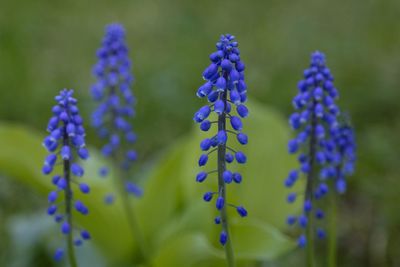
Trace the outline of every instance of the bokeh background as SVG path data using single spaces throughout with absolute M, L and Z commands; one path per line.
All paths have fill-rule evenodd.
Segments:
M 49 117 L 54 95 L 62 88 L 74 88 L 81 103 L 82 115 L 88 119 L 92 105 L 88 88 L 94 80 L 90 70 L 95 61 L 95 51 L 99 45 L 106 23 L 119 22 L 125 26 L 136 79 L 134 91 L 137 98 L 135 128 L 140 138 L 137 147 L 140 156 L 139 165 L 149 168 L 164 154 L 170 144 L 192 131 L 193 126 L 192 115 L 201 104 L 194 94 L 202 81 L 201 74 L 220 34 L 229 32 L 237 36 L 246 68 L 249 98 L 287 117 L 292 112 L 291 99 L 296 91 L 296 84 L 308 62 L 310 53 L 315 50 L 326 52 L 328 65 L 335 77 L 335 83 L 340 91 L 340 107 L 351 115 L 357 137 L 358 153 L 357 172 L 349 181 L 349 191 L 340 199 L 339 242 L 339 266 L 400 266 L 400 214 L 398 206 L 400 202 L 400 152 L 400 104 L 400 1 L 394 0 L 300 1 L 264 0 L 254 1 L 185 1 L 181 0 L 95 1 L 1 0 L 0 11 L 0 120 L 24 126 L 42 133 Z M 25 242 L 14 242 L 10 224 L 17 224 L 33 214 L 45 215 L 46 198 L 25 184 L 21 184 L 0 169 L 0 238 L 0 266 L 53 266 L 46 244 L 38 243 L 25 250 L 31 255 L 31 263 L 16 263 L 14 250 Z M 295 250 L 280 257 L 264 266 L 300 266 L 301 251 Z M 36 231 L 33 223 L 22 227 Z M 90 129 L 88 138 L 96 136 Z M 99 146 L 94 140 L 92 146 Z

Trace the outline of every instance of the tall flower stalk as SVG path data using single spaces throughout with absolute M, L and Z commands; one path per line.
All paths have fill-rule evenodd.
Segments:
M 336 175 L 334 185 L 335 191 L 339 194 L 343 194 L 346 190 L 347 187 L 346 182 L 346 178 L 354 173 L 356 157 L 356 146 L 354 132 L 347 117 L 345 117 L 338 128 L 334 131 L 332 133 L 333 138 L 336 145 L 336 149 L 339 155 L 339 159 L 336 164 Z M 337 244 L 336 240 L 337 216 L 337 211 L 336 194 L 332 193 L 331 196 L 331 201 L 330 205 L 331 210 L 330 215 L 329 238 L 328 251 L 328 267 L 337 267 Z
M 77 266 L 74 249 L 74 246 L 81 246 L 84 240 L 90 240 L 90 235 L 88 231 L 78 227 L 73 221 L 74 213 L 74 209 L 82 215 L 86 215 L 90 212 L 87 207 L 81 201 L 74 198 L 73 188 L 77 185 L 82 193 L 87 194 L 90 192 L 89 186 L 76 179 L 83 176 L 84 170 L 77 162 L 78 157 L 85 160 L 90 156 L 85 146 L 85 130 L 82 124 L 83 120 L 79 114 L 79 110 L 77 106 L 77 101 L 73 96 L 73 91 L 64 89 L 60 93 L 55 99 L 57 103 L 52 110 L 53 115 L 49 121 L 47 130 L 50 134 L 44 139 L 43 145 L 49 151 L 49 155 L 46 157 L 42 171 L 46 175 L 52 173 L 58 161 L 63 166 L 61 174 L 53 175 L 52 182 L 57 189 L 49 193 L 48 198 L 49 205 L 47 213 L 51 216 L 53 216 L 55 221 L 61 225 L 61 231 L 66 237 L 66 246 L 70 265 L 73 267 Z M 58 261 L 64 256 L 64 248 L 60 248 L 56 250 L 54 257 Z
M 289 121 L 293 130 L 297 132 L 297 136 L 288 142 L 288 150 L 290 154 L 298 153 L 299 168 L 291 171 L 285 182 L 286 187 L 291 188 L 303 173 L 305 180 L 303 211 L 300 216 L 289 215 L 286 222 L 290 225 L 298 224 L 303 231 L 298 240 L 298 245 L 306 248 L 307 266 L 314 266 L 314 238 L 323 239 L 327 236 L 320 222 L 324 218 L 325 214 L 321 207 L 320 200 L 324 198 L 330 189 L 329 184 L 333 182 L 337 176 L 336 166 L 340 160 L 340 155 L 336 149 L 335 134 L 338 129 L 337 117 L 340 112 L 334 101 L 338 98 L 338 92 L 333 83 L 333 77 L 325 62 L 325 56 L 320 52 L 314 52 L 311 57 L 311 64 L 304 72 L 303 78 L 298 84 L 298 93 L 293 100 L 293 104 L 296 111 L 291 115 Z M 303 195 L 296 192 L 290 192 L 286 198 L 289 203 L 295 202 L 298 197 Z
M 244 153 L 236 150 L 227 145 L 228 135 L 236 138 L 239 144 L 244 145 L 248 143 L 248 137 L 242 131 L 243 126 L 241 119 L 248 116 L 248 109 L 244 104 L 247 98 L 247 87 L 244 80 L 244 72 L 245 66 L 240 59 L 240 52 L 234 36 L 227 34 L 221 36 L 220 40 L 216 45 L 217 51 L 210 55 L 211 64 L 207 67 L 203 73 L 203 78 L 207 81 L 197 90 L 197 96 L 201 98 L 207 98 L 209 103 L 198 110 L 194 116 L 194 121 L 199 124 L 202 131 L 209 131 L 213 124 L 217 124 L 217 133 L 210 138 L 206 138 L 201 142 L 200 147 L 204 154 L 201 155 L 198 163 L 200 167 L 207 164 L 209 157 L 212 153 L 217 153 L 216 163 L 218 168 L 210 171 L 202 171 L 197 174 L 196 181 L 202 183 L 209 175 L 217 174 L 217 183 L 218 187 L 217 191 L 204 193 L 203 199 L 208 202 L 212 200 L 215 195 L 215 204 L 219 214 L 215 219 L 216 224 L 221 225 L 221 229 L 219 241 L 225 248 L 226 259 L 229 267 L 235 266 L 232 242 L 230 232 L 227 211 L 228 207 L 235 208 L 241 217 L 247 216 L 247 211 L 243 206 L 239 206 L 232 204 L 227 201 L 227 185 L 233 182 L 240 184 L 242 180 L 241 174 L 237 172 L 233 173 L 227 169 L 227 164 L 232 163 L 235 159 L 240 164 L 244 164 L 247 160 Z M 213 112 L 216 119 L 211 121 L 207 119 Z M 233 107 L 235 107 L 237 116 L 234 113 Z
M 133 235 L 138 245 L 142 259 L 146 261 L 147 255 L 145 241 L 137 220 L 133 207 L 130 202 L 129 195 L 140 197 L 143 193 L 141 188 L 136 184 L 127 179 L 135 161 L 137 160 L 137 153 L 132 147 L 136 140 L 136 135 L 130 122 L 135 113 L 134 108 L 135 99 L 131 89 L 134 79 L 131 72 L 131 62 L 128 55 L 128 49 L 125 43 L 125 31 L 122 25 L 118 24 L 111 24 L 106 27 L 106 30 L 102 45 L 97 52 L 98 61 L 93 70 L 93 73 L 96 78 L 96 82 L 91 88 L 91 93 L 93 98 L 98 104 L 92 115 L 92 126 L 96 129 L 99 136 L 104 142 L 102 149 L 103 156 L 111 159 L 116 167 L 115 184 L 120 193 L 122 203 Z M 101 176 L 107 176 L 109 172 L 108 167 L 104 167 L 99 171 Z M 111 204 L 114 200 L 114 195 L 110 194 L 105 197 L 105 202 Z

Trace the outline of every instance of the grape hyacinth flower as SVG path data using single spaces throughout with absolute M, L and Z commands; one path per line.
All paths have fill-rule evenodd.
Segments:
M 136 135 L 133 130 L 130 120 L 135 114 L 134 108 L 135 98 L 131 89 L 134 79 L 131 73 L 131 62 L 128 55 L 128 49 L 125 43 L 125 31 L 122 25 L 118 24 L 111 24 L 106 27 L 106 33 L 101 47 L 97 52 L 98 61 L 93 70 L 96 82 L 91 88 L 91 93 L 94 100 L 99 103 L 92 115 L 92 125 L 97 131 L 99 137 L 105 141 L 101 151 L 104 157 L 110 158 L 118 162 L 119 168 L 127 172 L 130 170 L 137 158 L 137 153 L 132 147 L 136 140 Z M 136 196 L 142 196 L 142 190 L 135 184 L 124 180 L 126 192 Z M 101 176 L 107 176 L 109 172 L 107 168 L 104 167 L 98 171 Z
M 128 195 L 139 197 L 143 194 L 142 189 L 135 183 L 127 179 L 135 161 L 137 160 L 137 154 L 133 147 L 136 141 L 136 136 L 130 121 L 135 114 L 134 106 L 135 102 L 135 98 L 132 92 L 131 88 L 133 84 L 134 78 L 131 72 L 131 63 L 128 53 L 128 49 L 125 43 L 125 31 L 122 25 L 118 24 L 111 24 L 106 26 L 105 35 L 101 46 L 97 51 L 98 62 L 93 69 L 93 74 L 96 79 L 96 83 L 92 85 L 91 90 L 92 98 L 99 104 L 92 114 L 92 125 L 96 130 L 99 136 L 104 142 L 103 146 L 101 150 L 103 156 L 111 159 L 116 167 L 116 181 L 127 216 L 133 232 L 139 244 L 143 245 L 144 241 L 141 233 L 138 228 L 137 222 L 128 199 Z M 105 177 L 110 173 L 107 167 L 102 167 L 99 171 L 100 176 Z M 111 204 L 115 198 L 113 194 L 109 194 L 103 199 L 106 203 Z M 141 247 L 143 258 L 145 250 Z
M 248 117 L 248 110 L 244 103 L 247 98 L 247 88 L 244 78 L 244 72 L 245 66 L 240 58 L 240 52 L 234 36 L 227 34 L 221 36 L 220 40 L 216 45 L 217 51 L 210 55 L 211 64 L 207 67 L 203 73 L 203 77 L 206 82 L 197 90 L 197 96 L 201 98 L 207 98 L 209 103 L 198 110 L 194 116 L 194 121 L 200 125 L 200 129 L 206 132 L 210 130 L 213 124 L 217 124 L 217 131 L 209 138 L 204 139 L 200 144 L 200 148 L 204 153 L 200 157 L 198 162 L 199 166 L 205 166 L 211 153 L 217 153 L 217 169 L 210 171 L 202 171 L 197 174 L 196 181 L 202 182 L 214 173 L 218 173 L 218 189 L 214 192 L 206 192 L 202 198 L 208 202 L 214 199 L 216 207 L 220 214 L 215 220 L 215 224 L 220 224 L 222 228 L 219 239 L 221 244 L 225 246 L 229 266 L 233 266 L 234 262 L 227 217 L 227 207 L 235 208 L 239 216 L 243 217 L 247 216 L 247 210 L 243 207 L 229 203 L 226 198 L 226 185 L 233 183 L 241 184 L 242 178 L 240 173 L 231 171 L 227 169 L 227 164 L 231 163 L 235 160 L 240 164 L 246 163 L 246 157 L 243 152 L 235 150 L 227 145 L 227 141 L 232 137 L 236 139 L 239 144 L 246 145 L 248 141 L 248 136 L 241 131 L 243 127 L 241 118 Z M 215 122 L 208 118 L 215 115 Z
M 337 153 L 337 159 L 333 166 L 337 172 L 331 184 L 332 186 L 338 194 L 343 194 L 346 190 L 346 178 L 354 173 L 354 167 L 356 159 L 356 147 L 353 129 L 350 125 L 349 120 L 347 116 L 342 116 L 342 121 L 335 130 L 331 131 L 331 135 L 335 144 L 335 149 Z M 329 226 L 328 261 L 329 267 L 333 267 L 337 266 L 336 262 L 337 256 L 336 233 L 337 223 L 337 210 L 336 195 L 334 192 L 330 194 L 331 203 L 330 201 Z
M 346 183 L 346 177 L 351 175 L 354 173 L 356 157 L 356 148 L 354 132 L 349 122 L 345 121 L 346 122 L 341 123 L 337 130 L 332 133 L 334 141 L 336 145 L 336 149 L 339 155 L 339 158 L 336 169 L 337 170 L 335 184 L 336 191 L 340 194 L 343 194 L 346 190 L 347 186 Z
M 288 150 L 290 154 L 298 154 L 299 168 L 291 171 L 285 181 L 285 186 L 291 189 L 303 173 L 306 179 L 306 186 L 304 194 L 303 211 L 301 215 L 297 216 L 290 215 L 287 219 L 288 225 L 293 225 L 297 223 L 300 228 L 305 229 L 306 233 L 301 235 L 298 239 L 298 245 L 304 248 L 307 244 L 308 254 L 308 265 L 312 267 L 313 261 L 312 254 L 314 237 L 316 236 L 322 240 L 325 236 L 325 231 L 320 227 L 315 227 L 315 221 L 319 221 L 324 218 L 324 212 L 319 206 L 318 200 L 323 199 L 329 191 L 329 184 L 335 179 L 337 171 L 336 166 L 339 160 L 340 156 L 337 151 L 333 134 L 338 130 L 338 124 L 337 117 L 340 111 L 334 101 L 338 98 L 338 92 L 333 83 L 333 77 L 329 69 L 326 67 L 324 54 L 317 51 L 312 54 L 310 67 L 305 70 L 303 79 L 298 84 L 298 93 L 293 100 L 293 104 L 296 111 L 290 116 L 289 122 L 291 127 L 298 135 L 288 142 Z M 290 192 L 287 197 L 287 202 L 292 203 L 298 199 L 299 194 L 296 192 Z
M 55 99 L 57 103 L 52 110 L 53 114 L 47 126 L 47 130 L 50 134 L 44 139 L 43 145 L 48 150 L 49 154 L 45 159 L 42 171 L 45 175 L 50 175 L 58 162 L 63 166 L 62 173 L 53 176 L 52 181 L 56 189 L 48 194 L 48 198 L 49 206 L 47 212 L 60 226 L 60 230 L 67 238 L 67 242 L 68 254 L 71 266 L 77 266 L 74 254 L 74 250 L 73 246 L 80 246 L 86 240 L 90 240 L 90 235 L 88 231 L 77 227 L 73 222 L 73 210 L 85 216 L 90 212 L 82 201 L 74 198 L 73 190 L 73 186 L 77 185 L 82 193 L 87 194 L 90 192 L 90 187 L 85 183 L 79 181 L 84 173 L 84 169 L 78 164 L 78 159 L 86 160 L 89 156 L 85 141 L 85 130 L 83 126 L 83 120 L 79 114 L 79 110 L 77 106 L 77 101 L 73 96 L 73 90 L 69 90 L 63 89 Z M 54 255 L 55 260 L 60 260 L 63 256 L 64 252 L 64 248 L 58 248 Z

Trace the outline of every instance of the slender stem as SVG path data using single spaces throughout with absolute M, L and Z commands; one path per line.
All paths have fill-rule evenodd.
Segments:
M 220 212 L 221 222 L 223 231 L 225 231 L 227 235 L 227 241 L 225 245 L 225 251 L 228 267 L 234 267 L 235 265 L 232 244 L 230 233 L 229 231 L 228 218 L 226 209 L 227 205 L 224 205 Z M 226 190 L 225 183 L 223 179 L 223 174 L 226 169 L 225 155 L 226 153 L 226 145 L 221 143 L 218 147 L 218 182 L 219 194 L 226 202 Z M 226 130 L 226 116 L 225 112 L 218 116 L 218 131 Z M 226 106 L 227 98 L 227 94 L 225 90 L 221 95 L 222 99 Z
M 67 236 L 67 244 L 68 256 L 71 267 L 76 267 L 78 266 L 76 260 L 74 249 L 73 239 L 73 235 L 72 212 L 72 192 L 71 187 L 70 166 L 70 162 L 69 160 L 65 160 L 63 161 L 64 169 L 64 176 L 67 182 L 67 185 L 65 191 L 65 198 L 66 218 L 68 223 L 71 228 L 71 229 Z M 63 141 L 64 145 L 68 146 L 69 144 L 69 140 L 68 135 L 66 131 L 66 127 L 64 127 L 64 136 Z
M 126 190 L 124 181 L 125 173 L 118 168 L 117 174 L 114 180 L 116 185 L 116 187 L 119 192 L 121 199 L 124 211 L 130 228 L 133 235 L 133 239 L 137 241 L 138 251 L 139 249 L 139 255 L 142 261 L 148 263 L 148 256 L 146 242 L 138 222 L 132 205 L 131 205 L 128 193 Z M 114 153 L 113 155 L 114 165 L 119 166 L 118 156 Z
M 237 135 L 237 133 L 231 130 L 226 130 L 227 132 L 232 134 Z
M 231 152 L 236 153 L 236 150 L 235 150 L 230 147 L 226 146 L 226 149 L 230 150 Z
M 206 154 L 209 155 L 218 149 L 216 148 L 215 148 L 211 150 Z
M 124 182 L 122 178 L 122 172 L 120 172 L 118 176 L 119 177 L 115 179 L 117 182 L 117 186 L 120 190 L 120 194 L 123 206 L 127 219 L 129 225 L 135 240 L 137 241 L 137 243 L 141 259 L 145 262 L 149 261 L 148 260 L 147 246 L 146 245 L 145 239 L 141 230 L 134 211 L 133 207 L 130 202 L 128 193 L 125 189 L 124 184 Z
M 313 184 L 315 177 L 315 160 L 317 145 L 316 131 L 317 119 L 315 112 L 312 112 L 311 125 L 311 134 L 309 146 L 309 165 L 310 169 L 307 177 L 306 196 L 306 200 L 313 202 L 313 188 L 314 188 Z M 314 265 L 314 217 L 312 211 L 307 212 L 307 216 L 308 222 L 306 230 L 307 243 L 306 249 L 307 267 L 313 267 Z M 313 102 L 313 109 L 315 106 L 315 99 Z
M 314 243 L 313 228 L 310 226 L 308 226 L 306 230 L 307 244 L 306 248 L 307 254 L 307 267 L 313 267 L 314 265 Z M 308 216 L 309 218 L 309 224 L 311 224 L 312 216 Z
M 146 244 L 145 239 L 141 230 L 134 211 L 129 199 L 129 196 L 125 188 L 124 179 L 124 173 L 118 168 L 117 178 L 113 179 L 115 180 L 117 189 L 119 190 L 123 206 L 126 216 L 134 238 L 137 242 L 138 247 L 140 255 L 144 262 L 147 262 L 149 258 L 148 257 L 147 248 Z M 114 166 L 120 166 L 121 160 L 120 162 L 121 154 L 113 153 L 112 157 L 114 161 Z M 115 108 L 112 108 L 111 113 L 111 123 L 112 125 L 117 116 L 117 112 Z M 116 87 L 111 85 L 109 95 L 111 96 L 116 94 Z M 111 129 L 113 128 L 111 125 Z
M 336 257 L 337 253 L 337 230 L 336 226 L 337 218 L 336 195 L 335 192 L 330 193 L 330 202 L 331 210 L 329 218 L 329 234 L 328 236 L 329 240 L 328 245 L 328 267 L 336 267 L 337 265 Z

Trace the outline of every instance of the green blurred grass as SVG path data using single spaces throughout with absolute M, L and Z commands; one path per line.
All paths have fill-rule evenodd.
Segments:
M 126 25 L 136 81 L 134 91 L 138 99 L 135 126 L 140 138 L 138 145 L 142 163 L 149 162 L 160 149 L 190 129 L 192 114 L 200 104 L 193 93 L 201 83 L 201 72 L 208 63 L 208 55 L 214 48 L 214 44 L 221 33 L 229 32 L 237 36 L 245 63 L 250 96 L 287 114 L 291 111 L 290 101 L 295 93 L 295 87 L 303 68 L 307 65 L 310 52 L 317 49 L 324 50 L 341 95 L 340 106 L 352 115 L 358 138 L 359 158 L 357 174 L 351 179 L 349 191 L 343 200 L 340 245 L 340 266 L 399 266 L 397 252 L 400 248 L 400 217 L 398 211 L 400 181 L 399 177 L 400 113 L 400 48 L 400 2 L 396 0 L 304 1 L 185 1 L 181 0 L 157 1 L 96 1 L 2 0 L 0 12 L 0 119 L 25 123 L 39 130 L 44 129 L 55 94 L 63 87 L 75 88 L 83 105 L 83 115 L 88 118 L 91 105 L 87 89 L 93 81 L 90 70 L 95 61 L 94 53 L 102 37 L 104 24 L 117 21 Z M 2 198 L 1 210 L 5 213 L 10 202 L 15 202 L 15 197 Z M 89 132 L 90 141 L 94 134 Z

